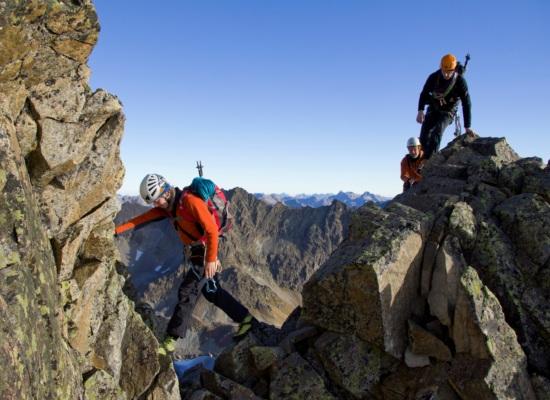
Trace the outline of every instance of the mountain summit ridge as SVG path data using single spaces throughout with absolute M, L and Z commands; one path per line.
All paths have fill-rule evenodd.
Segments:
M 254 390 L 254 394 L 267 398 L 342 398 L 406 399 L 411 398 L 471 399 L 545 399 L 550 391 L 550 367 L 547 355 L 550 351 L 550 317 L 544 310 L 550 295 L 550 171 L 537 157 L 521 159 L 503 138 L 470 138 L 463 134 L 428 161 L 423 172 L 425 178 L 411 190 L 397 196 L 383 208 L 369 203 L 353 211 L 347 237 L 303 287 L 303 307 L 296 309 L 279 330 L 264 326 L 256 327 L 246 339 L 225 349 L 216 362 L 215 373 L 205 373 L 202 379 L 222 381 L 227 388 L 232 382 Z M 256 379 L 267 379 L 265 391 L 249 385 Z M 225 392 L 206 383 L 204 387 L 219 396 Z M 237 388 L 224 393 L 228 397 L 237 393 Z M 270 361 L 262 364 L 267 353 Z

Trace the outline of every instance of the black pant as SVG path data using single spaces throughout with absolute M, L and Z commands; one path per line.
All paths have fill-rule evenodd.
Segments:
M 190 260 L 193 266 L 187 273 L 178 290 L 178 301 L 172 317 L 168 325 L 167 332 L 170 335 L 176 337 L 183 337 L 186 331 L 189 326 L 190 318 L 199 295 L 198 290 L 200 281 L 203 277 L 204 267 L 204 256 L 205 250 L 204 246 L 192 246 Z M 201 291 L 205 298 L 223 311 L 235 322 L 240 323 L 249 313 L 248 309 L 236 300 L 231 294 L 221 287 L 216 272 L 214 279 L 216 286 L 215 291 L 212 284 L 203 286 Z
M 421 128 L 420 139 L 425 158 L 430 158 L 432 154 L 439 151 L 440 144 L 444 131 L 453 121 L 453 114 L 449 112 L 428 110 L 424 121 Z

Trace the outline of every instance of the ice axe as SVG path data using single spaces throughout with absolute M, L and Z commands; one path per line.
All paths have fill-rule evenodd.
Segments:
M 197 161 L 196 163 L 196 167 L 198 171 L 200 177 L 204 176 L 203 175 L 203 166 L 201 162 L 202 161 Z

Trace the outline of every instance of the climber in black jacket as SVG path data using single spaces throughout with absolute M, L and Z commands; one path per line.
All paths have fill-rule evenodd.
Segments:
M 429 76 L 420 94 L 418 105 L 418 113 L 416 119 L 422 126 L 420 136 L 420 141 L 426 158 L 430 158 L 433 153 L 438 151 L 444 131 L 452 122 L 457 110 L 457 102 L 461 100 L 466 133 L 470 136 L 476 136 L 471 127 L 471 102 L 466 81 L 457 69 L 457 58 L 450 53 L 441 58 L 440 68 Z M 424 107 L 428 105 L 427 115 L 424 114 Z

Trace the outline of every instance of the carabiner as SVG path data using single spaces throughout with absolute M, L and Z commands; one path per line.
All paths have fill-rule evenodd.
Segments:
M 217 286 L 215 280 L 212 278 L 211 278 L 206 281 L 206 291 L 209 293 L 215 293 L 217 290 Z

